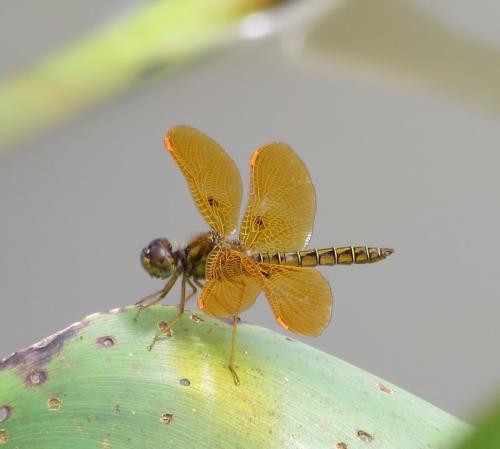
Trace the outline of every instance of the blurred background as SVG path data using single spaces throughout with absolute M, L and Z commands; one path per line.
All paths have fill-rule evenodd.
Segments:
M 248 159 L 255 148 L 274 139 L 288 142 L 306 162 L 316 186 L 318 205 L 312 246 L 363 244 L 396 247 L 397 254 L 377 265 L 326 268 L 321 271 L 332 283 L 335 301 L 333 323 L 320 337 L 302 340 L 398 385 L 466 420 L 496 391 L 500 380 L 499 328 L 500 298 L 498 253 L 500 140 L 500 5 L 492 0 L 402 0 L 342 1 L 172 0 L 103 2 L 95 0 L 20 0 L 0 3 L 0 357 L 43 338 L 90 313 L 133 303 L 163 285 L 147 276 L 139 264 L 139 252 L 152 238 L 162 236 L 182 243 L 207 227 L 197 212 L 178 168 L 163 149 L 162 138 L 168 128 L 179 123 L 191 124 L 219 141 L 236 161 L 248 186 Z M 263 296 L 242 319 L 286 333 L 276 323 Z M 176 305 L 180 293 L 176 290 L 166 301 Z

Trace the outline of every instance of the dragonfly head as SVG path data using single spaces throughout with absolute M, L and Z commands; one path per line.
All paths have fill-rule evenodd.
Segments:
M 169 240 L 159 238 L 150 242 L 148 246 L 143 249 L 141 253 L 141 263 L 145 270 L 153 277 L 165 279 L 171 276 L 175 268 L 175 259 L 172 250 L 172 246 Z

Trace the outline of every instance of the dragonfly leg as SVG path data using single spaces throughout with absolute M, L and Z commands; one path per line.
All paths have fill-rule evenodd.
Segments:
M 199 287 L 200 284 L 193 282 L 191 279 L 187 278 L 186 280 L 190 287 L 191 287 L 192 291 L 186 298 L 185 301 L 186 302 L 197 293 L 198 290 L 196 285 L 198 285 Z
M 184 313 L 185 303 L 193 296 L 197 293 L 197 289 L 195 284 L 191 282 L 191 280 L 185 276 L 184 276 L 182 280 L 181 293 L 181 301 L 179 305 L 179 311 L 176 317 L 169 323 L 161 320 L 158 324 L 159 330 L 156 334 L 151 344 L 148 348 L 151 351 L 155 344 L 158 339 L 165 335 L 169 335 L 174 325 L 180 320 Z M 186 296 L 186 283 L 188 283 L 193 290 Z
M 229 366 L 229 369 L 231 372 L 235 385 L 238 386 L 240 383 L 239 377 L 236 371 L 234 362 L 235 358 L 236 344 L 237 331 L 238 317 L 234 315 L 233 320 L 231 350 Z
M 159 321 L 158 324 L 159 331 L 156 333 L 151 343 L 148 347 L 148 351 L 152 351 L 153 348 L 156 343 L 162 336 L 170 334 L 169 333 L 169 328 L 168 324 L 164 321 Z
M 134 304 L 138 307 L 138 311 L 134 319 L 136 321 L 137 321 L 142 310 L 158 303 L 167 295 L 174 285 L 179 275 L 176 271 L 169 280 L 163 289 L 160 290 L 143 298 Z
M 163 333 L 169 333 L 175 323 L 176 324 L 178 322 L 184 313 L 185 307 L 185 303 L 192 297 L 196 294 L 198 290 L 196 286 L 188 277 L 184 277 L 182 281 L 181 300 L 179 304 L 179 311 L 177 316 L 169 323 L 165 323 L 166 325 L 162 330 Z M 186 296 L 186 282 L 191 287 L 192 291 Z
M 204 284 L 198 279 L 193 279 L 193 281 L 198 287 L 203 288 L 204 286 Z

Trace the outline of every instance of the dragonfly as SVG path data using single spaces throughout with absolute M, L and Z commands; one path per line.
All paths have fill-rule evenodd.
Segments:
M 170 323 L 158 322 L 159 330 L 149 348 L 162 336 L 167 335 L 184 314 L 186 302 L 201 289 L 198 304 L 199 309 L 214 317 L 232 320 L 231 348 L 228 367 L 236 384 L 240 384 L 235 365 L 237 329 L 240 314 L 252 306 L 261 292 L 264 292 L 277 322 L 286 330 L 305 336 L 317 336 L 329 325 L 332 313 L 333 297 L 329 283 L 314 267 L 324 265 L 366 264 L 381 261 L 394 251 L 389 248 L 358 246 L 332 247 L 321 249 L 306 249 L 311 237 L 316 208 L 315 190 L 306 166 L 296 153 L 286 143 L 274 142 L 258 148 L 250 157 L 250 183 L 248 200 L 237 237 L 236 233 L 242 197 L 242 181 L 236 164 L 217 142 L 193 127 L 181 125 L 169 129 L 164 140 L 165 146 L 182 172 L 189 187 L 194 202 L 210 229 L 192 239 L 187 245 L 176 247 L 166 238 L 153 239 L 141 252 L 142 267 L 153 277 L 168 280 L 163 288 L 137 302 L 139 311 L 158 303 L 167 296 L 177 280 L 181 279 L 181 297 L 177 316 Z

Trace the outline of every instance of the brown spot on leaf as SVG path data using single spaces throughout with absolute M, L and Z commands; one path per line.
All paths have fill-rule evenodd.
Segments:
M 104 336 L 97 338 L 96 343 L 97 346 L 102 347 L 111 347 L 115 345 L 116 343 L 116 339 L 112 336 Z
M 173 419 L 173 414 L 169 413 L 162 413 L 160 417 L 160 422 L 164 424 L 171 424 L 171 423 Z
M 60 409 L 62 404 L 59 398 L 57 397 L 53 397 L 48 400 L 48 406 L 49 410 L 53 410 L 55 411 Z
M 11 407 L 7 405 L 4 405 L 0 407 L 0 423 L 8 420 L 11 414 Z
M 28 385 L 37 385 L 43 383 L 47 377 L 46 371 L 40 369 L 58 355 L 67 341 L 71 339 L 82 329 L 88 325 L 88 321 L 80 321 L 58 332 L 27 348 L 21 350 L 4 359 L 0 360 L 0 371 L 11 368 L 15 368 L 17 372 L 25 381 Z
M 348 447 L 346 443 L 344 442 L 340 442 L 336 444 L 336 449 L 347 449 Z
M 0 429 L 0 444 L 4 444 L 7 443 L 8 439 L 8 437 L 7 433 L 4 429 Z
M 47 371 L 39 369 L 40 370 L 33 370 L 28 373 L 25 378 L 25 384 L 29 386 L 33 386 L 35 387 L 45 383 L 48 377 Z
M 191 384 L 189 380 L 184 378 L 185 379 L 182 379 L 178 382 L 183 386 L 190 386 Z
M 382 383 L 378 383 L 378 388 L 384 393 L 389 394 L 393 394 L 393 393 L 392 389 L 391 389 Z
M 361 441 L 366 442 L 370 442 L 372 441 L 374 437 L 369 433 L 363 430 L 358 430 L 357 432 L 357 436 Z
M 195 314 L 192 314 L 190 317 L 190 319 L 196 323 L 199 323 L 204 321 L 205 320 L 201 317 Z
M 168 323 L 167 322 L 162 320 L 163 321 L 158 321 L 157 324 L 158 329 L 162 332 L 162 336 L 170 338 L 173 337 L 174 334 L 172 329 L 170 328 Z

